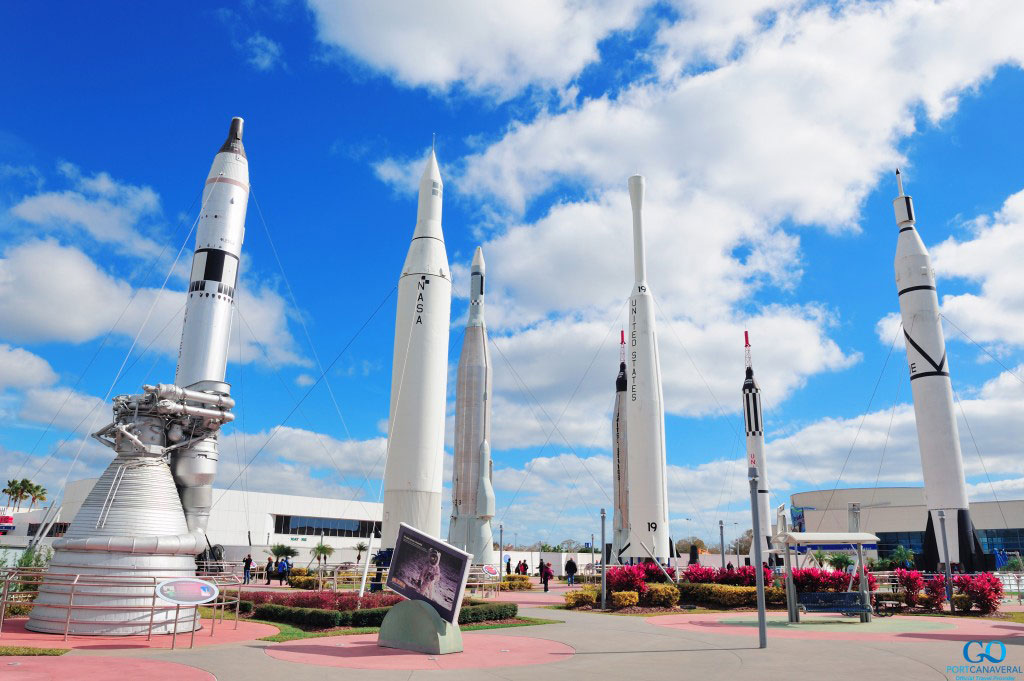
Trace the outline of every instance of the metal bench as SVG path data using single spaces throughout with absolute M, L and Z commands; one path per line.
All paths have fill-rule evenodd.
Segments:
M 863 603 L 861 594 L 857 592 L 811 592 L 811 593 L 798 593 L 798 607 L 805 612 L 823 612 L 840 613 L 847 616 L 852 616 L 871 612 L 870 606 Z

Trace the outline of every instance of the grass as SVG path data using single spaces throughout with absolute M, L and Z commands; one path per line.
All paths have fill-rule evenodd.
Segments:
M 354 635 L 378 633 L 380 627 L 349 627 L 315 630 L 306 630 L 292 624 L 242 617 L 243 621 L 255 622 L 275 627 L 279 630 L 277 634 L 261 638 L 260 641 L 277 642 L 284 642 L 302 639 L 333 636 Z M 555 623 L 564 623 L 560 620 L 526 617 L 520 616 L 506 623 L 495 622 L 489 623 L 468 624 L 461 627 L 461 631 L 469 631 L 541 625 Z M 211 618 L 213 614 L 212 608 L 200 607 L 200 616 L 204 618 Z M 234 612 L 227 612 L 224 617 L 225 621 L 235 620 Z
M 0 646 L 0 656 L 59 656 L 69 652 L 69 649 L 55 648 L 38 648 L 19 646 Z

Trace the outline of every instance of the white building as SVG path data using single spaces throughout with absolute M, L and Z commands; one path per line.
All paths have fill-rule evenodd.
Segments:
M 355 561 L 357 555 L 356 544 L 369 544 L 371 532 L 375 535 L 373 550 L 378 549 L 382 504 L 362 501 L 216 489 L 207 534 L 211 545 L 222 545 L 225 549 L 225 560 L 239 560 L 249 552 L 257 562 L 269 555 L 269 547 L 278 543 L 292 546 L 300 552 L 294 562 L 300 566 L 312 558 L 311 549 L 321 541 L 335 549 L 329 561 L 333 563 Z M 49 544 L 54 537 L 62 536 L 97 480 L 92 478 L 68 483 L 65 491 L 63 504 L 44 542 Z M 24 548 L 37 531 L 47 511 L 46 506 L 13 514 L 15 529 L 0 537 L 0 551 L 5 547 L 16 549 Z

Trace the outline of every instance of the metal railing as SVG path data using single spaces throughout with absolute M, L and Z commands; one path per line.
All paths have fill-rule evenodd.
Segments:
M 166 577 L 148 576 L 107 576 L 87 574 L 53 572 L 41 567 L 0 568 L 2 587 L 0 591 L 0 639 L 3 635 L 3 626 L 7 618 L 8 606 L 19 605 L 35 607 L 35 598 L 43 592 L 67 595 L 67 603 L 46 603 L 39 606 L 64 610 L 63 642 L 68 640 L 74 610 L 136 611 L 149 614 L 145 640 L 151 641 L 157 613 L 174 611 L 171 649 L 175 649 L 182 608 L 193 610 L 191 635 L 189 647 L 193 647 L 199 620 L 199 606 L 172 604 L 158 599 L 156 585 L 166 579 L 182 578 L 180 574 Z M 243 585 L 235 575 L 203 576 L 217 586 L 220 593 L 216 601 L 204 606 L 212 608 L 210 636 L 214 636 L 218 614 L 223 623 L 228 607 L 234 606 L 236 630 L 238 626 Z M 151 592 L 149 605 L 111 605 L 75 604 L 75 595 L 96 596 L 96 592 L 82 591 L 89 588 L 123 589 L 128 588 L 145 589 Z M 236 588 L 234 597 L 229 596 L 231 588 Z M 166 620 L 158 625 L 165 626 Z

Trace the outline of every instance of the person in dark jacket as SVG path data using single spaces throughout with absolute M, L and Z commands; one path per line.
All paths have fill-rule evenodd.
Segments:
M 544 591 L 549 592 L 549 582 L 554 576 L 553 570 L 550 562 L 546 563 L 546 564 L 542 562 L 540 572 L 541 580 L 544 586 Z
M 273 558 L 269 556 L 267 562 L 265 569 L 266 577 L 266 585 L 271 585 L 271 578 L 275 568 Z
M 249 584 L 251 580 L 251 572 L 253 561 L 251 554 L 248 554 L 242 562 L 243 568 L 243 584 Z
M 578 570 L 576 562 L 571 557 L 565 562 L 564 570 L 567 577 L 567 582 L 569 586 L 575 585 L 575 576 Z
M 507 557 L 506 560 L 506 566 L 505 564 L 506 571 L 506 575 L 511 575 L 512 573 L 511 562 L 511 557 Z

